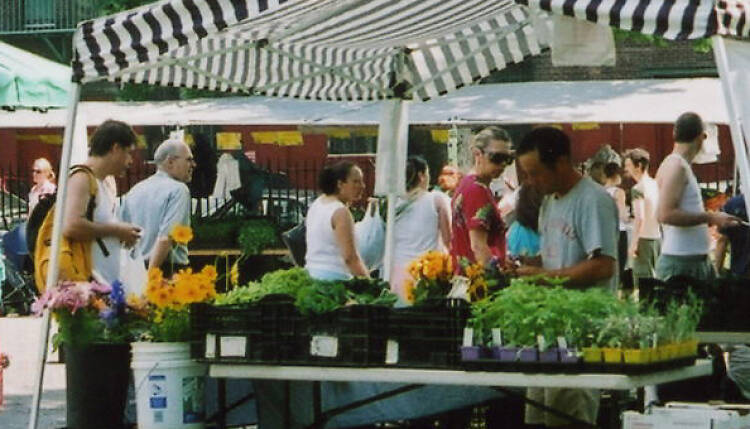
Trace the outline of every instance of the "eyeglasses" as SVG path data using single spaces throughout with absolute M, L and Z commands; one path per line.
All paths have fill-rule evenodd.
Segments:
M 508 165 L 512 164 L 515 158 L 515 154 L 512 152 L 485 152 L 485 156 L 493 163 L 499 165 Z

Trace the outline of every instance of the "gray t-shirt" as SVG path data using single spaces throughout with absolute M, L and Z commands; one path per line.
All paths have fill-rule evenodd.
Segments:
M 599 254 L 610 256 L 617 261 L 618 218 L 616 205 L 613 198 L 600 186 L 585 176 L 566 194 L 559 198 L 554 195 L 549 195 L 544 198 L 540 211 L 539 230 L 541 237 L 541 251 L 543 267 L 547 269 L 559 269 L 569 267 Z M 618 281 L 617 264 L 615 264 L 615 273 L 611 278 L 590 284 L 595 287 L 604 287 L 614 291 Z

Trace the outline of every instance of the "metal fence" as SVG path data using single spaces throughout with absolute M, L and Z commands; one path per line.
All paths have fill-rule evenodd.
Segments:
M 288 228 L 302 221 L 309 206 L 318 195 L 317 180 L 322 166 L 320 162 L 306 161 L 283 162 L 274 160 L 253 166 L 254 170 L 242 177 L 242 187 L 222 196 L 212 196 L 210 192 L 196 192 L 198 187 L 191 184 L 192 200 L 192 215 L 196 222 L 228 216 L 267 216 L 273 218 L 281 228 Z M 28 217 L 28 194 L 33 184 L 30 169 L 12 168 L 8 166 L 0 166 L 0 229 L 7 230 Z M 151 167 L 133 168 L 123 177 L 118 179 L 118 190 L 121 196 L 138 182 L 148 177 L 155 170 Z M 366 184 L 365 197 L 371 195 L 374 182 L 374 166 L 370 162 L 355 160 L 363 171 Z M 208 186 L 213 190 L 213 181 Z
M 80 21 L 93 18 L 100 14 L 100 0 L 0 0 L 0 34 L 54 33 L 59 32 L 72 32 Z

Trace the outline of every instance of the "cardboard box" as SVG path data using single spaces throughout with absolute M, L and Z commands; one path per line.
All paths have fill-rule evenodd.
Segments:
M 642 414 L 632 411 L 628 411 L 623 414 L 623 429 L 750 429 L 750 407 L 742 405 L 729 405 L 725 404 L 719 405 L 683 403 L 671 403 L 664 407 L 653 407 L 650 414 Z

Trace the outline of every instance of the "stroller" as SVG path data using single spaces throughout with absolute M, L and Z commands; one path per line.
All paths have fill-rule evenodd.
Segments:
M 26 224 L 22 223 L 0 237 L 4 259 L 6 279 L 2 285 L 0 301 L 0 314 L 5 315 L 13 313 L 21 315 L 26 315 L 30 313 L 31 305 L 37 296 L 37 290 L 34 283 L 33 272 L 33 265 L 29 256 L 26 244 L 25 230 Z

